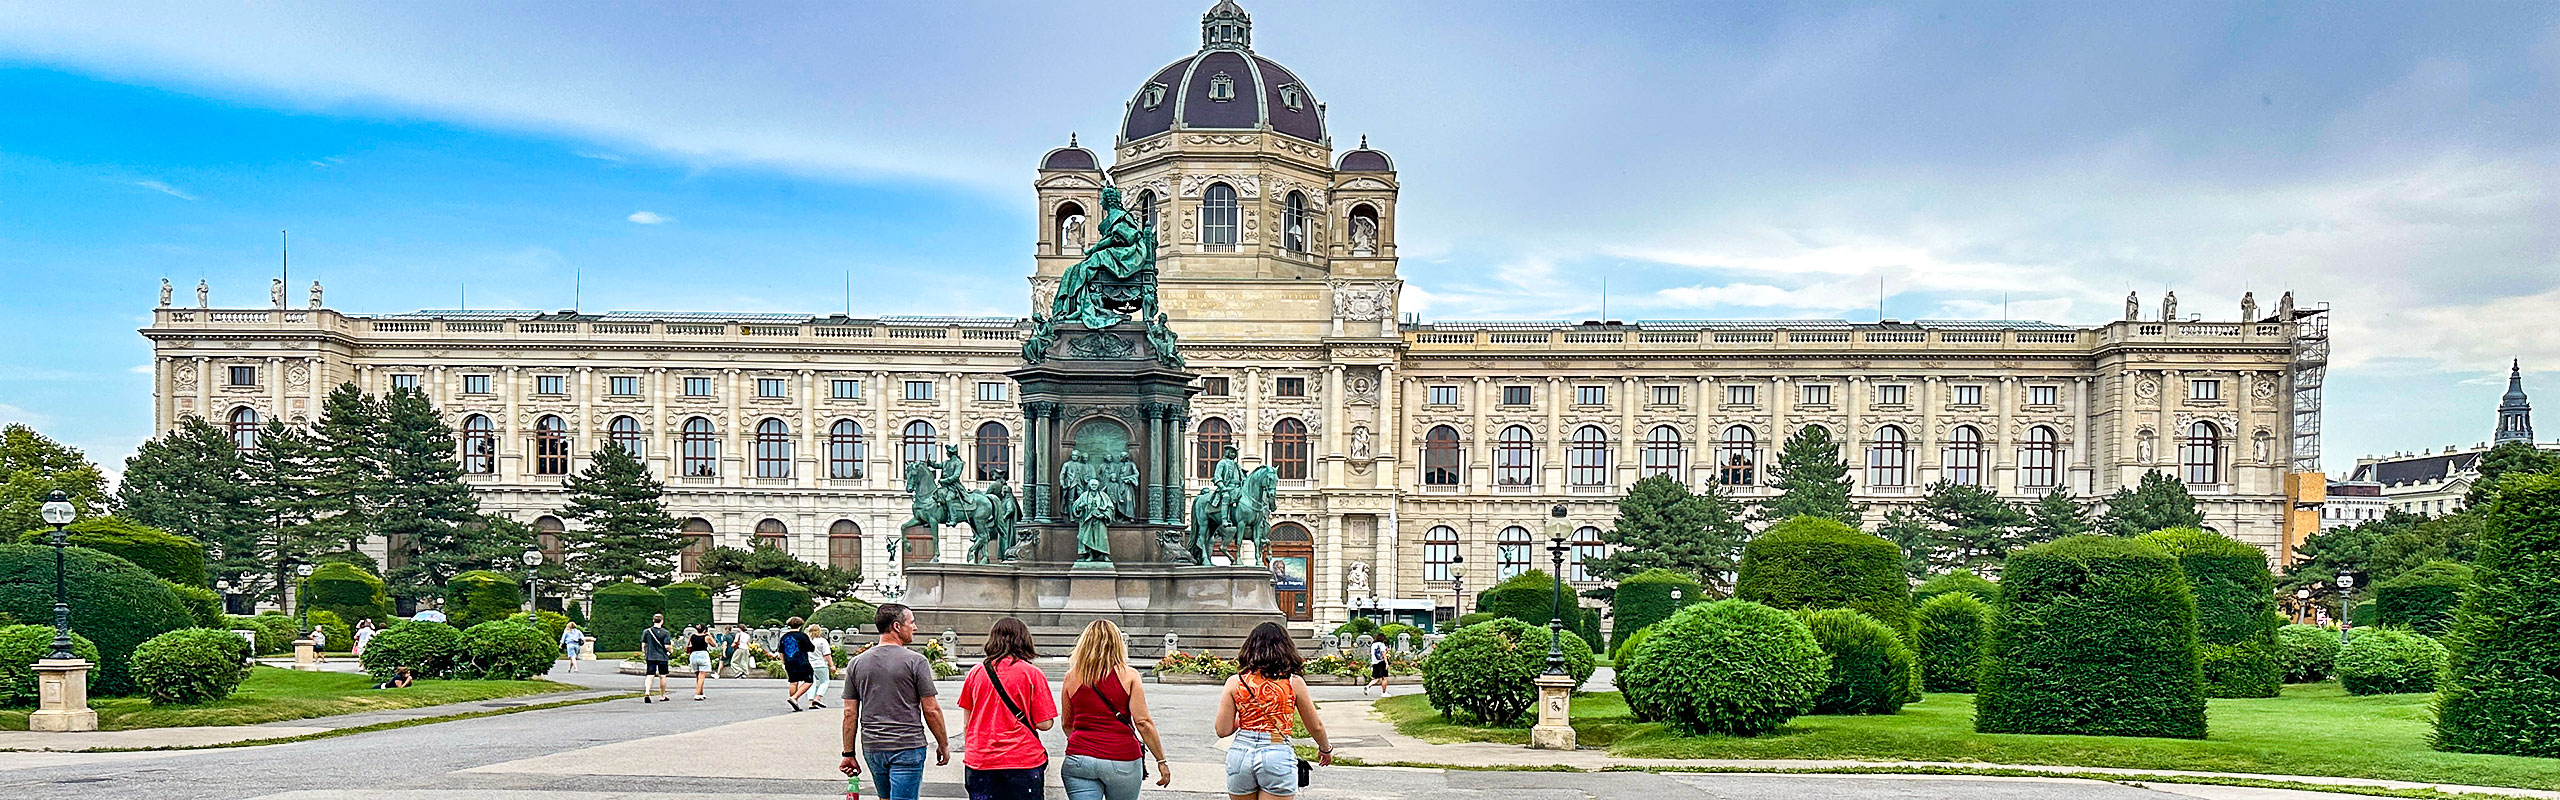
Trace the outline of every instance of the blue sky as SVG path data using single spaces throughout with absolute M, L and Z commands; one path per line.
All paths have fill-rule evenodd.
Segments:
M 1605 276 L 1611 318 L 1837 317 L 1896 318 L 2009 316 L 2088 325 L 2119 314 L 2124 291 L 2178 290 L 2184 310 L 2228 319 L 2243 289 L 2332 305 L 2339 341 L 2328 404 L 2328 469 L 2342 472 L 2356 455 L 2485 439 L 2508 358 L 2525 359 L 2529 384 L 2559 399 L 2560 188 L 2560 3 L 1716 4 L 1258 2 L 1250 3 L 1257 51 L 1290 65 L 1326 104 L 1338 149 L 1368 134 L 1400 167 L 1406 309 L 1433 318 L 1593 318 Z M 0 420 L 33 422 L 112 466 L 151 431 L 142 326 L 158 279 L 213 282 L 216 304 L 262 303 L 280 229 L 292 229 L 295 283 L 324 280 L 332 307 L 362 313 L 450 306 L 840 312 L 849 272 L 852 314 L 1015 314 L 1025 303 L 1033 162 L 1072 131 L 1106 144 L 1124 101 L 1151 70 L 1196 49 L 1202 1 L 1099 4 L 380 4 L 0 3 L 0 276 Z

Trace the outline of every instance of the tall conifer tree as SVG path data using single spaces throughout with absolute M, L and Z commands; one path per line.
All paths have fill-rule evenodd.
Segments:
M 2019 547 L 2092 532 L 2096 526 L 2089 509 L 2075 500 L 2064 487 L 2056 486 L 2029 508 L 2025 535 Z
M 1590 561 L 1587 568 L 1602 580 L 1615 580 L 1653 568 L 1669 569 L 1690 575 L 1707 587 L 1729 586 L 1727 576 L 1734 568 L 1742 541 L 1749 535 L 1743 521 L 1747 509 L 1711 485 L 1705 494 L 1693 493 L 1669 476 L 1657 475 L 1638 480 L 1618 503 L 1619 514 L 1612 528 L 1601 533 L 1602 542 L 1613 545 L 1614 554 Z
M 142 444 L 126 462 L 117 493 L 124 517 L 140 524 L 162 528 L 196 540 L 204 546 L 209 576 L 236 586 L 263 568 L 260 543 L 265 539 L 244 474 L 243 455 L 226 431 L 196 415 L 183 416 L 177 428 Z
M 2145 472 L 2134 489 L 2120 489 L 2107 498 L 2098 526 L 2100 532 L 2120 536 L 2136 536 L 2158 530 L 2173 528 L 2203 528 L 2203 517 L 2192 496 L 2180 481 L 2164 473 L 2154 470 Z
M 242 486 L 246 490 L 255 536 L 244 532 L 241 541 L 256 542 L 255 563 L 268 569 L 266 586 L 241 588 L 240 593 L 255 593 L 262 588 L 281 608 L 285 593 L 293 584 L 289 576 L 295 565 L 310 563 L 313 556 L 328 549 L 336 537 L 315 521 L 323 504 L 313 490 L 320 467 L 318 450 L 308 435 L 271 418 L 256 438 L 254 445 L 242 453 Z
M 453 433 L 421 390 L 397 389 L 370 407 L 376 419 L 371 458 L 381 471 L 369 488 L 373 532 L 384 537 L 402 556 L 386 578 L 395 592 L 410 597 L 440 596 L 442 586 L 455 574 L 474 569 L 498 569 L 511 572 L 521 567 L 517 560 L 531 542 L 531 535 L 507 526 L 482 523 L 476 497 L 462 477 Z
M 335 388 L 323 401 L 321 417 L 309 434 L 316 453 L 311 485 L 317 534 L 334 539 L 335 549 L 354 549 L 375 534 L 376 516 L 381 509 L 386 476 L 381 452 L 383 424 L 381 405 L 350 382 Z
M 674 570 L 676 558 L 686 545 L 678 520 L 668 514 L 663 503 L 663 485 L 650 475 L 638 458 L 611 444 L 596 450 L 587 468 L 565 482 L 570 495 L 561 515 L 578 523 L 563 533 L 565 560 L 587 586 L 613 581 L 664 582 Z
M 2027 515 L 1986 488 L 1941 480 L 1929 486 L 1920 513 L 1935 529 L 1932 558 L 1937 572 L 1969 568 L 1980 574 L 1995 574 L 2009 551 L 2023 546 Z
M 1779 494 L 1761 504 L 1756 518 L 1765 521 L 1780 521 L 1798 516 L 1816 516 L 1836 520 L 1854 528 L 1862 524 L 1864 506 L 1850 501 L 1851 479 L 1847 462 L 1842 458 L 1839 442 L 1821 425 L 1806 425 L 1788 437 L 1770 470 L 1770 486 L 1779 490 Z

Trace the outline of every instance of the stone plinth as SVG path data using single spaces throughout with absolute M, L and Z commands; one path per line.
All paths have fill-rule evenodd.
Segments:
M 39 682 L 39 708 L 29 715 L 28 730 L 42 732 L 83 732 L 98 730 L 97 713 L 89 707 L 87 701 L 87 681 L 91 663 L 81 659 L 39 659 L 32 665 Z
M 588 638 L 581 642 L 578 655 L 578 660 L 589 661 L 597 660 L 594 639 Z
M 957 656 L 972 657 L 986 630 L 998 619 L 1016 616 L 1029 626 L 1043 649 L 1064 653 L 1093 619 L 1110 618 L 1131 637 L 1132 657 L 1147 662 L 1159 656 L 1166 633 L 1179 634 L 1180 647 L 1194 651 L 1232 650 L 1252 628 L 1264 622 L 1281 622 L 1269 570 L 1249 567 L 1216 567 L 1135 563 L 1084 565 L 1033 562 L 990 565 L 954 564 L 915 564 L 907 570 L 908 590 L 900 600 L 914 609 L 921 630 L 953 630 L 961 634 Z
M 297 639 L 293 642 L 294 654 L 294 663 L 293 668 L 299 670 L 319 670 L 318 657 L 315 643 L 307 637 Z
M 1534 681 L 1538 689 L 1538 720 L 1531 730 L 1531 749 L 1571 750 L 1576 748 L 1576 733 L 1570 723 L 1570 694 L 1577 684 L 1570 675 L 1542 675 Z

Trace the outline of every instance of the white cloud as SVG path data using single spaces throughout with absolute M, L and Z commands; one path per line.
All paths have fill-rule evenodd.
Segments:
M 191 201 L 199 199 L 194 195 L 175 188 L 164 182 L 156 180 L 137 181 L 134 185 L 154 190 L 178 198 Z
M 631 213 L 627 218 L 630 222 L 646 225 L 658 225 L 673 222 L 674 218 L 645 210 Z
M 0 425 L 13 424 L 22 424 L 34 427 L 41 427 L 50 423 L 50 417 L 15 405 L 0 403 Z

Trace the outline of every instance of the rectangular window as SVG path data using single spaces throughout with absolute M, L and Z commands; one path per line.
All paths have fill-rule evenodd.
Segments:
M 1301 377 L 1280 377 L 1275 379 L 1275 396 L 1289 398 L 1306 397 L 1306 380 Z
M 903 382 L 903 397 L 907 400 L 932 400 L 934 396 L 934 384 L 930 381 L 919 381 L 912 380 Z
M 1727 397 L 1726 401 L 1727 405 L 1744 406 L 1756 405 L 1756 386 L 1746 385 L 1732 385 L 1726 387 Z
M 475 395 L 491 394 L 491 376 L 483 374 L 484 375 L 463 375 L 463 393 Z
M 833 379 L 831 383 L 831 398 L 842 400 L 860 400 L 860 381 L 852 379 Z
M 1897 384 L 1878 385 L 1878 394 L 1877 403 L 1883 405 L 1906 405 L 1906 386 Z
M 1502 386 L 1502 405 L 1511 406 L 1526 406 L 1532 404 L 1532 387 L 1524 385 Z
M 1002 402 L 1008 400 L 1008 385 L 1000 382 L 982 382 L 977 384 L 977 399 L 982 402 Z
M 788 380 L 781 378 L 758 378 L 756 382 L 757 392 L 757 397 L 761 398 L 778 399 L 788 397 Z
M 2058 404 L 2058 387 L 2052 386 L 2029 386 L 2029 404 L 2037 406 L 2052 406 Z
M 1676 385 L 1659 385 L 1652 387 L 1653 404 L 1666 406 L 1679 404 L 1680 400 L 1681 387 Z
M 1952 404 L 1960 406 L 1978 406 L 1982 404 L 1982 387 L 1978 385 L 1958 385 L 1952 387 Z
M 624 397 L 637 396 L 639 392 L 639 378 L 635 376 L 609 376 L 608 381 L 608 390 L 611 395 Z
M 1808 405 L 1824 406 L 1830 404 L 1831 386 L 1819 384 L 1809 384 L 1801 387 L 1802 391 L 1803 404 Z
M 1427 404 L 1434 405 L 1457 405 L 1459 387 L 1452 385 L 1435 385 L 1428 387 L 1428 395 Z
M 392 389 L 401 389 L 414 390 L 419 388 L 420 382 L 420 376 L 413 374 L 395 374 L 391 376 Z
M 1594 405 L 1605 405 L 1607 401 L 1607 387 L 1594 385 L 1576 386 L 1576 404 L 1589 406 Z
M 542 375 L 536 377 L 537 384 L 536 393 L 542 395 L 565 395 L 565 376 L 553 375 Z
M 683 382 L 683 395 L 689 397 L 711 397 L 713 392 L 712 379 L 708 377 L 684 377 Z
M 1231 395 L 1231 386 L 1229 378 L 1221 376 L 1210 376 L 1203 378 L 1203 396 L 1223 397 Z
M 2220 400 L 2220 395 L 2219 387 L 2221 382 L 2217 379 L 2199 379 L 2190 381 L 2190 399 L 2197 400 Z
M 229 371 L 229 386 L 257 386 L 257 366 L 230 366 Z

